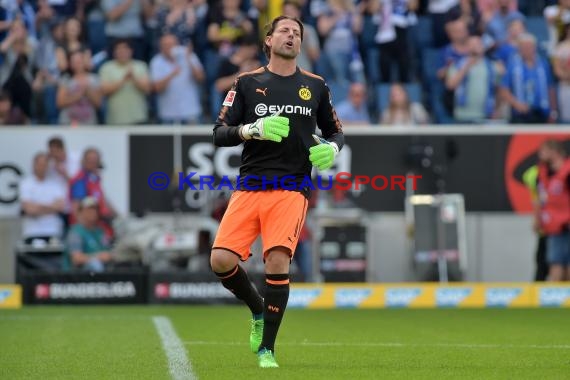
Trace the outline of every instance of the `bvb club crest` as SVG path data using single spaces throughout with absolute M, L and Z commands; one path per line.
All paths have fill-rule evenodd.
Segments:
M 299 94 L 300 98 L 306 101 L 307 101 L 311 99 L 311 93 L 308 87 L 301 87 L 299 91 Z

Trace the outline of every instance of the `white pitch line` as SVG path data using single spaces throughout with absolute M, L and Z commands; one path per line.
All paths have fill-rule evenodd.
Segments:
M 167 317 L 161 316 L 154 316 L 152 319 L 155 327 L 161 339 L 162 345 L 168 360 L 169 371 L 173 380 L 195 380 L 197 378 L 192 369 L 190 361 L 187 356 L 185 348 L 183 343 L 177 335 L 171 322 Z
M 523 349 L 542 349 L 563 350 L 570 349 L 570 345 L 538 345 L 534 344 L 526 345 L 504 344 L 473 344 L 451 343 L 432 343 L 428 344 L 412 343 L 380 342 L 363 342 L 359 343 L 331 342 L 303 342 L 295 343 L 285 342 L 277 344 L 287 346 L 306 346 L 329 347 L 342 347 L 346 346 L 355 347 L 401 347 L 405 348 L 410 347 L 414 347 L 418 348 L 425 347 L 463 348 L 476 349 L 503 349 L 510 348 L 514 349 L 518 348 Z M 210 345 L 233 346 L 243 346 L 248 343 L 236 342 L 197 341 L 185 341 L 184 344 L 189 345 Z

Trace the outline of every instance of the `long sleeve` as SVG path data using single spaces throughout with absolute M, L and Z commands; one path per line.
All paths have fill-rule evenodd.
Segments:
M 237 78 L 232 87 L 228 92 L 223 102 L 222 107 L 215 124 L 213 131 L 213 144 L 220 147 L 229 146 L 236 146 L 242 143 L 243 141 L 239 133 L 240 125 L 243 124 L 244 105 L 243 92 L 241 89 L 240 78 Z
M 340 150 L 341 150 L 344 144 L 344 136 L 341 123 L 337 116 L 334 108 L 332 102 L 330 91 L 327 85 L 323 82 L 323 86 L 321 100 L 317 113 L 317 124 L 322 132 L 323 138 L 330 142 L 335 142 Z

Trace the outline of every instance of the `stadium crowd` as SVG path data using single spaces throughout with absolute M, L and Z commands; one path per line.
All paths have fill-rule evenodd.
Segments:
M 32 124 L 93 125 L 185 124 L 210 123 L 215 119 L 224 96 L 238 74 L 267 62 L 260 49 L 266 23 L 280 13 L 300 17 L 305 25 L 304 43 L 299 61 L 300 66 L 324 77 L 329 85 L 340 117 L 345 124 L 402 125 L 461 123 L 537 123 L 570 122 L 570 46 L 570 0 L 159 0 L 1 0 L 0 5 L 0 122 L 4 125 Z
M 105 270 L 105 266 L 113 257 L 110 252 L 115 235 L 112 222 L 118 215 L 106 196 L 101 183 L 101 170 L 103 166 L 100 153 L 96 148 L 87 148 L 81 154 L 68 148 L 62 138 L 56 136 L 49 139 L 46 150 L 35 153 L 32 162 L 32 172 L 24 178 L 20 184 L 20 194 L 22 221 L 22 237 L 24 243 L 36 248 L 43 248 L 47 245 L 64 244 L 66 252 L 62 260 L 54 262 L 50 259 L 35 260 L 42 268 L 63 269 L 80 268 L 98 272 Z

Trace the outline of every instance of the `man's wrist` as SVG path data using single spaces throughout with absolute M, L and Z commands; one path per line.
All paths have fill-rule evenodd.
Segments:
M 250 126 L 252 124 L 247 124 L 240 126 L 238 132 L 242 140 L 246 141 L 252 139 L 252 136 L 247 133 L 244 133 L 244 130 Z
M 333 148 L 335 152 L 335 154 L 336 156 L 339 152 L 339 148 L 336 142 L 329 142 L 329 143 Z

